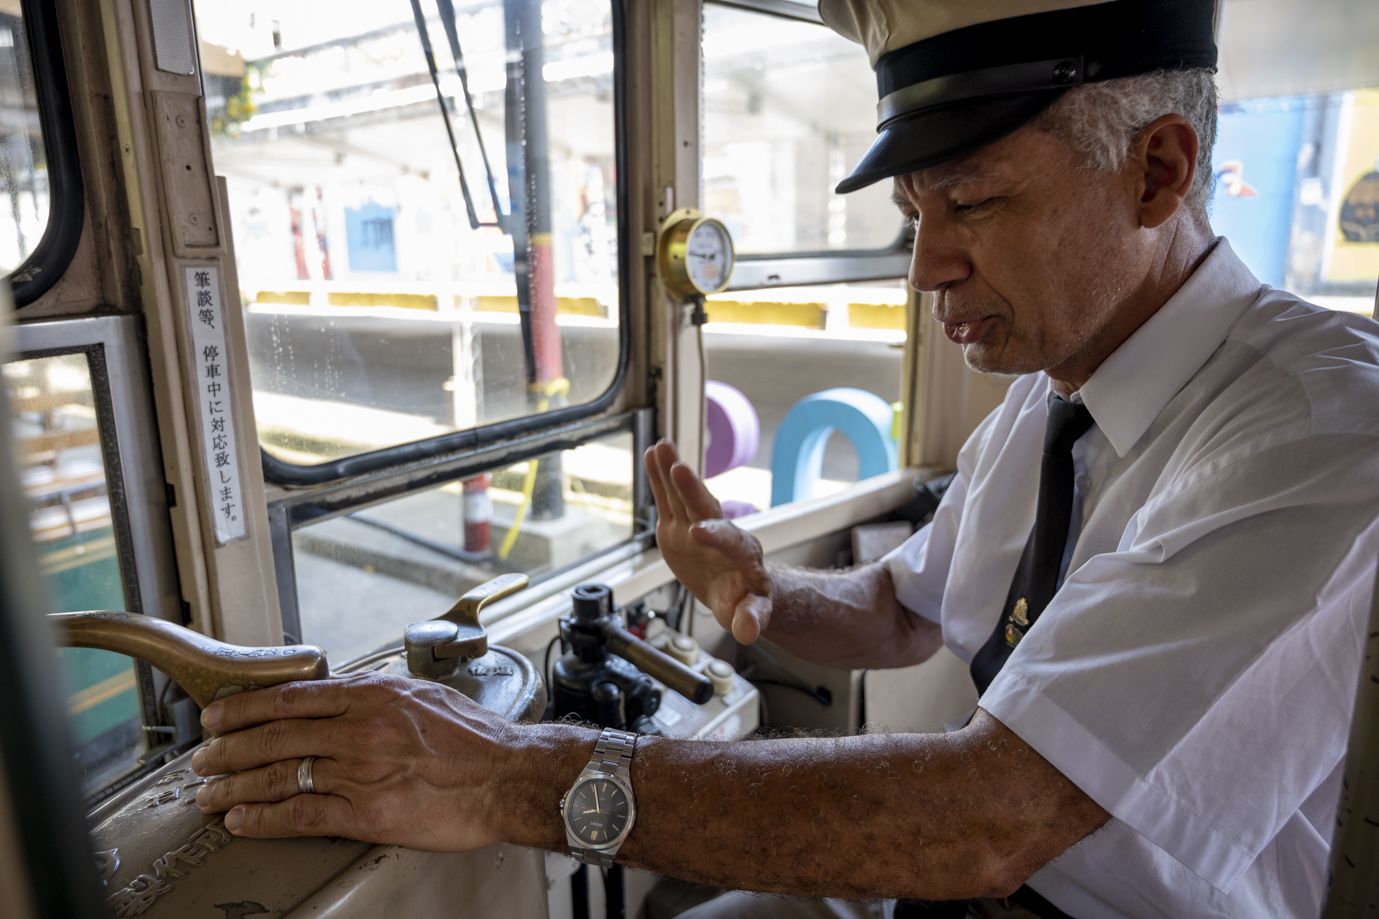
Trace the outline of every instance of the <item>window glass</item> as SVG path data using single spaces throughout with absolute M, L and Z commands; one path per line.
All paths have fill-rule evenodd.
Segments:
M 84 354 L 66 354 L 4 364 L 3 377 L 13 405 L 23 487 L 33 506 L 30 523 L 53 612 L 128 608 L 117 551 L 108 484 L 88 362 Z M 93 793 L 135 767 L 145 748 L 137 667 L 130 657 L 95 650 L 66 648 L 59 651 L 68 689 L 67 708 L 86 794 Z
M 861 478 L 896 466 L 894 411 L 899 399 L 906 333 L 907 285 L 896 281 L 731 292 L 708 298 L 704 342 L 707 362 L 708 438 L 705 469 L 709 487 L 731 515 L 746 514 L 789 501 L 836 493 Z M 831 421 L 853 412 L 867 419 L 868 438 L 855 444 L 835 432 Z M 817 461 L 803 464 L 810 470 L 782 491 L 801 456 L 812 456 L 815 450 L 823 451 Z M 731 438 L 735 449 L 725 449 L 726 438 Z
M 1214 158 L 1213 229 L 1228 238 L 1232 246 L 1261 281 L 1296 292 L 1323 306 L 1368 314 L 1375 308 L 1376 281 L 1379 277 L 1379 88 L 1300 97 L 1296 96 L 1228 102 L 1222 106 Z
M 627 541 L 634 534 L 632 434 L 624 432 L 478 476 L 422 491 L 294 530 L 293 545 L 301 640 L 323 647 L 336 665 L 400 640 L 406 624 L 446 613 L 463 592 L 503 572 L 520 571 L 536 579 Z M 544 472 L 557 472 L 559 511 L 553 510 L 551 496 L 543 493 Z
M 591 400 L 611 386 L 619 361 L 611 7 L 602 0 L 465 2 L 448 22 L 433 0 L 343 4 L 329 0 L 195 0 L 215 168 L 227 181 L 240 289 L 247 320 L 260 442 L 285 460 L 310 464 Z
M 729 226 L 739 255 L 890 248 L 900 240 L 901 222 L 890 202 L 891 186 L 886 182 L 843 196 L 832 193 L 875 138 L 875 80 L 863 50 L 820 24 L 706 4 L 703 25 L 703 210 Z
M 0 106 L 6 127 L 0 138 L 0 274 L 9 274 L 26 260 L 41 240 L 49 219 L 49 192 L 47 162 L 41 131 L 32 64 L 18 2 L 10 9 L 0 9 Z

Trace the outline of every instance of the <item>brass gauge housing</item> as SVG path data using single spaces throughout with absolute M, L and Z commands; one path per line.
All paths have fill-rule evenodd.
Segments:
M 674 298 L 684 301 L 719 292 L 727 287 L 736 260 L 730 233 L 721 221 L 706 217 L 696 210 L 687 208 L 674 211 L 662 224 L 658 238 L 656 254 L 658 270 L 665 288 Z

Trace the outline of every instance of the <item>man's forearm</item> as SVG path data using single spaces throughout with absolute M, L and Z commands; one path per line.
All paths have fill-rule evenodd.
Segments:
M 896 598 L 890 575 L 882 564 L 875 563 L 844 571 L 829 570 L 819 571 L 775 565 L 766 566 L 772 583 L 772 615 L 763 636 L 806 660 L 846 667 L 896 667 L 917 663 L 930 657 L 943 642 L 939 626 L 906 610 Z
M 1104 819 L 1104 814 L 1054 771 L 1054 784 L 1033 780 L 1052 768 L 992 719 L 993 729 L 944 735 L 869 735 L 860 737 L 716 743 L 640 737 L 632 764 L 638 813 L 633 832 L 619 854 L 619 862 L 714 886 L 805 895 L 862 898 L 909 896 L 941 899 L 1003 894 Z M 594 732 L 555 725 L 526 729 L 509 768 L 507 807 L 509 841 L 560 850 L 566 843 L 556 803 L 587 761 Z M 986 768 L 1027 778 L 990 785 L 974 765 L 980 758 Z M 1050 826 L 1062 827 L 1048 846 L 1029 845 L 1031 839 L 1045 838 Z

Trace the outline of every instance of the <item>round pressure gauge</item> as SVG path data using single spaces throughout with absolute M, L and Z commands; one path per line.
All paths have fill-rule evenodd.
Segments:
M 734 265 L 734 250 L 729 232 L 721 222 L 690 209 L 680 209 L 671 214 L 662 226 L 657 245 L 657 261 L 663 283 L 672 296 L 683 300 L 719 292 L 726 288 Z

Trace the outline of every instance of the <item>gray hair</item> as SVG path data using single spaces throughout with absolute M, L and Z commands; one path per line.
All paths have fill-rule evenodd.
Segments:
M 1183 116 L 1196 131 L 1200 145 L 1193 185 L 1185 202 L 1190 212 L 1204 220 L 1213 184 L 1211 162 L 1217 124 L 1217 95 L 1213 72 L 1209 69 L 1161 70 L 1135 76 L 1085 84 L 1071 89 L 1037 117 L 1033 124 L 1074 147 L 1086 168 L 1112 173 L 1123 165 L 1136 133 L 1156 119 L 1171 112 Z

